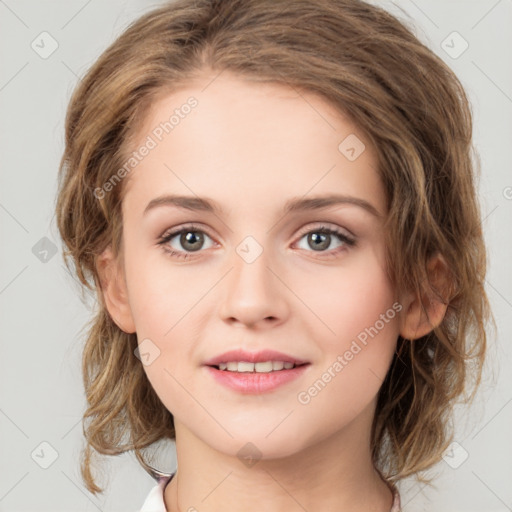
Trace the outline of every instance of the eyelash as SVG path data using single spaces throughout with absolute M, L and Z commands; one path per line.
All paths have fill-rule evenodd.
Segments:
M 182 227 L 178 230 L 171 232 L 160 237 L 158 243 L 169 256 L 181 259 L 188 259 L 194 255 L 190 252 L 176 251 L 170 248 L 166 245 L 174 238 L 182 233 L 195 232 L 200 232 L 207 235 L 211 238 L 210 235 L 198 226 L 193 224 Z M 303 238 L 306 234 L 315 233 L 333 235 L 337 236 L 339 240 L 349 247 L 356 247 L 356 240 L 349 237 L 339 230 L 322 225 L 316 228 L 300 233 L 299 240 Z M 340 247 L 335 249 L 331 256 L 338 253 L 344 247 Z M 320 253 L 329 253 L 329 251 L 317 251 Z M 196 252 L 202 252 L 201 250 Z

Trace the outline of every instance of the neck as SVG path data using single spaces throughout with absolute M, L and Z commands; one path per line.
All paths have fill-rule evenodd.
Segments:
M 373 410 L 368 410 L 340 431 L 315 443 L 310 441 L 307 447 L 288 456 L 270 459 L 263 456 L 250 460 L 222 452 L 206 444 L 182 424 L 175 420 L 177 461 L 178 471 L 165 489 L 164 496 L 167 512 L 219 512 L 227 510 L 235 512 L 258 512 L 263 509 L 269 512 L 303 512 L 308 509 L 317 512 L 331 512 L 335 510 L 390 512 L 393 500 L 393 495 L 390 488 L 375 469 L 371 461 L 369 427 Z M 241 441 L 238 446 L 244 446 L 245 442 Z

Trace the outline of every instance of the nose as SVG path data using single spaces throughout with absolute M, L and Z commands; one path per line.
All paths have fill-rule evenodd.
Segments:
M 231 270 L 226 277 L 225 287 L 220 312 L 223 320 L 231 324 L 238 324 L 257 328 L 258 327 L 275 326 L 285 321 L 289 313 L 288 303 L 286 296 L 287 289 L 277 269 L 269 260 L 268 253 L 264 250 L 254 261 L 249 262 L 235 252 L 232 260 L 233 264 Z

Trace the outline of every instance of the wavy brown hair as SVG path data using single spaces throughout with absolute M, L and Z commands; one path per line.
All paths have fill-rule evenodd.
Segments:
M 59 188 L 56 209 L 58 227 L 65 245 L 64 260 L 85 287 L 97 293 L 98 308 L 88 328 L 83 357 L 83 378 L 88 406 L 82 421 L 86 444 L 82 452 L 81 475 L 90 492 L 103 492 L 92 477 L 91 466 L 93 454 L 116 455 L 132 450 L 146 470 L 150 463 L 144 450 L 156 442 L 175 439 L 173 418 L 155 393 L 135 352 L 137 335 L 123 332 L 107 313 L 95 261 L 110 244 L 116 255 L 121 255 L 123 181 L 101 197 L 95 194 L 126 162 L 150 106 L 160 97 L 183 87 L 209 70 L 216 74 L 227 70 L 254 81 L 280 83 L 319 95 L 352 120 L 375 147 L 389 212 L 385 226 L 388 271 L 398 290 L 415 290 L 419 297 L 430 288 L 426 263 L 434 253 L 442 254 L 451 274 L 450 295 L 441 297 L 448 306 L 443 322 L 426 336 L 413 340 L 398 338 L 395 356 L 380 391 L 372 429 L 371 446 L 374 465 L 391 482 L 423 471 L 437 463 L 453 437 L 450 422 L 455 402 L 460 399 L 472 400 L 481 379 L 486 350 L 486 324 L 492 317 L 484 286 L 487 259 L 476 192 L 477 165 L 473 159 L 471 108 L 463 87 L 451 69 L 415 36 L 411 28 L 383 9 L 358 0 L 295 0 L 289 3 L 272 0 L 176 0 L 147 13 L 130 25 L 96 61 L 76 88 L 68 106 L 65 129 L 65 148 L 59 172 Z M 465 395 L 471 381 L 473 393 Z

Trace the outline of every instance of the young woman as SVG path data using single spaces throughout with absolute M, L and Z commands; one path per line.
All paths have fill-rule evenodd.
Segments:
M 491 316 L 484 288 L 486 259 L 471 155 L 472 119 L 466 94 L 453 72 L 390 13 L 358 0 L 222 0 L 177 0 L 140 17 L 105 51 L 78 86 L 69 105 L 57 211 L 59 230 L 81 282 L 97 291 L 100 306 L 90 329 L 82 360 L 88 407 L 84 415 L 86 442 L 81 471 L 90 492 L 101 492 L 91 473 L 91 450 L 112 456 L 132 449 L 145 469 L 158 479 L 141 510 L 178 511 L 400 511 L 399 479 L 420 473 L 437 463 L 452 440 L 448 423 L 453 405 L 465 392 L 471 376 L 478 386 L 486 347 L 485 321 Z M 153 468 L 143 451 L 160 440 L 175 440 L 178 468 L 169 476 Z

